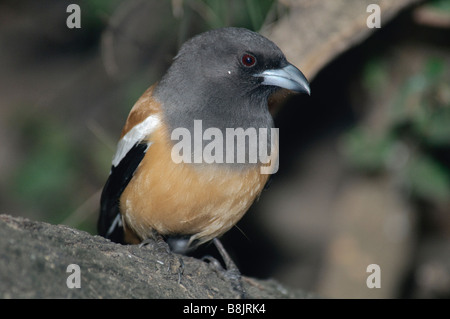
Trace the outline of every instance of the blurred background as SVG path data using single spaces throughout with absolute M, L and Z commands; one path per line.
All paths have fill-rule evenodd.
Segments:
M 280 130 L 280 168 L 270 187 L 236 227 L 224 236 L 223 241 L 244 275 L 262 278 L 274 278 L 288 286 L 303 289 L 324 297 L 337 298 L 450 298 L 450 0 L 417 1 L 400 0 L 390 5 L 386 1 L 248 0 L 147 0 L 95 0 L 77 1 L 55 0 L 2 0 L 0 8 L 0 213 L 74 227 L 95 234 L 101 190 L 107 178 L 116 144 L 129 110 L 147 87 L 161 78 L 182 43 L 197 33 L 222 26 L 240 26 L 261 32 L 274 41 L 311 81 L 312 97 L 285 94 L 287 102 L 276 110 L 276 125 Z M 81 9 L 81 29 L 70 29 L 66 27 L 67 5 L 77 3 Z M 381 29 L 368 29 L 366 6 L 377 2 L 381 8 Z M 369 289 L 366 284 L 369 264 L 378 264 L 381 270 L 381 288 Z M 194 254 L 216 253 L 207 245 Z

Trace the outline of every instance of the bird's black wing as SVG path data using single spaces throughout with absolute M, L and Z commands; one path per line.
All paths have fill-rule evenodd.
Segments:
M 101 197 L 100 214 L 97 226 L 98 234 L 115 242 L 124 243 L 124 232 L 120 212 L 119 201 L 121 195 L 132 178 L 144 156 L 147 150 L 149 145 L 145 143 L 136 143 L 121 160 L 117 166 L 112 166 L 110 174 L 106 183 L 103 189 Z

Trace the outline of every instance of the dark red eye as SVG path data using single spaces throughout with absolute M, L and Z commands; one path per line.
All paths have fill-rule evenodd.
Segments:
M 242 58 L 242 62 L 244 66 L 249 67 L 254 66 L 256 62 L 256 58 L 252 55 L 248 54 L 244 54 Z

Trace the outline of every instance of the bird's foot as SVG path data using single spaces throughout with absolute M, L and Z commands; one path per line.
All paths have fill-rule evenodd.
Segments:
M 139 248 L 145 247 L 150 249 L 154 251 L 156 258 L 156 263 L 165 266 L 167 272 L 171 274 L 178 274 L 178 283 L 181 283 L 181 279 L 183 274 L 184 268 L 184 263 L 182 257 L 176 254 L 171 251 L 169 246 L 159 234 L 155 239 L 151 238 L 146 239 L 139 244 Z
M 231 284 L 233 291 L 238 294 L 239 298 L 244 299 L 247 297 L 246 293 L 243 287 L 241 278 L 242 278 L 241 274 L 238 268 L 229 255 L 226 251 L 219 239 L 215 238 L 214 237 L 213 242 L 220 254 L 225 264 L 226 269 L 223 268 L 220 262 L 216 259 L 210 256 L 206 256 L 201 259 L 206 261 L 213 266 L 216 271 L 227 281 Z

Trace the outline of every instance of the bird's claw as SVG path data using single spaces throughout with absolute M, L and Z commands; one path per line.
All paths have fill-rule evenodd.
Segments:
M 157 237 L 156 240 L 152 238 L 146 239 L 139 244 L 139 248 L 148 247 L 153 250 L 154 250 L 157 257 L 156 262 L 161 265 L 166 266 L 166 271 L 170 274 L 178 274 L 178 282 L 180 285 L 184 269 L 184 262 L 181 256 L 175 254 L 171 251 L 169 246 L 162 237 Z
M 226 251 L 220 241 L 214 237 L 213 242 L 215 245 L 226 265 L 226 269 L 224 269 L 219 261 L 211 256 L 205 256 L 201 259 L 204 261 L 207 261 L 223 278 L 231 284 L 233 290 L 238 294 L 240 299 L 245 299 L 247 296 L 242 284 L 241 278 L 241 274 L 239 270 Z

